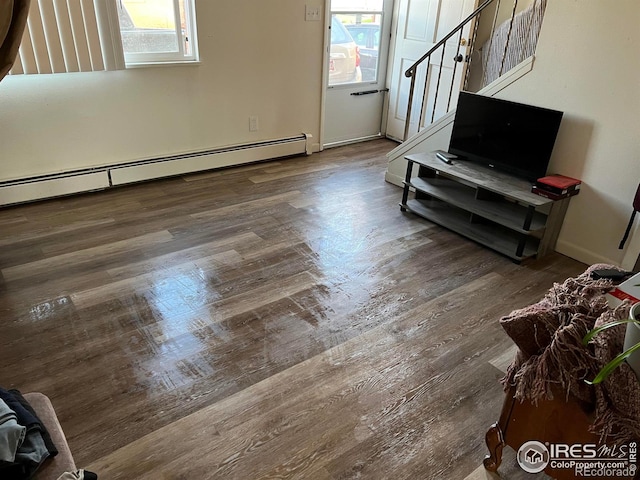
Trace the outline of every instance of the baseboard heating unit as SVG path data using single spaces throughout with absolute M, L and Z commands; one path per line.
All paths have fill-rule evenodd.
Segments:
M 302 134 L 295 137 L 238 145 L 163 157 L 153 158 L 101 167 L 69 171 L 53 174 L 0 182 L 0 206 L 9 205 L 73 194 L 101 190 L 115 186 L 174 176 L 272 159 L 304 154 L 311 155 L 311 134 Z

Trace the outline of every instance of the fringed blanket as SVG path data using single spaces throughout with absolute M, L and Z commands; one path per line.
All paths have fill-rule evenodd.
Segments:
M 631 304 L 627 300 L 614 309 L 609 308 L 604 295 L 613 285 L 610 280 L 595 280 L 590 277 L 591 270 L 603 268 L 616 268 L 609 265 L 598 264 L 591 267 L 579 277 L 567 279 L 563 284 L 555 284 L 540 302 L 520 310 L 515 311 L 500 320 L 502 326 L 520 349 L 503 380 L 504 387 L 515 386 L 516 398 L 521 401 L 527 400 L 534 403 L 543 398 L 553 398 L 552 390 L 562 391 L 580 401 L 587 413 L 593 413 L 595 420 L 590 430 L 602 437 L 611 436 L 615 441 L 626 442 L 640 439 L 640 383 L 631 369 L 626 363 L 617 369 L 601 384 L 592 386 L 585 383 L 584 379 L 593 379 L 602 367 L 622 351 L 626 327 L 622 325 L 604 331 L 595 337 L 585 348 L 581 341 L 588 331 L 597 326 L 613 321 L 627 318 Z
M 510 19 L 504 22 L 496 28 L 493 34 L 481 48 L 484 68 L 483 86 L 487 85 L 535 53 L 537 43 L 546 6 L 547 0 L 535 0 L 531 5 L 521 12 L 515 15 L 512 24 Z

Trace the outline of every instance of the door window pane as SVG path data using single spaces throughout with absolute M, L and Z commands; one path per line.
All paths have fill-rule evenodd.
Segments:
M 380 31 L 382 18 L 382 14 L 366 13 L 361 13 L 337 14 L 334 16 L 339 19 L 341 23 L 351 36 L 357 47 L 358 64 L 360 68 L 361 80 L 365 82 L 371 82 L 377 80 L 379 58 L 379 45 Z
M 362 74 L 360 68 L 360 57 L 359 48 L 355 42 L 347 29 L 340 19 L 334 14 L 331 19 L 331 40 L 329 60 L 329 86 L 341 84 L 356 83 L 362 81 Z

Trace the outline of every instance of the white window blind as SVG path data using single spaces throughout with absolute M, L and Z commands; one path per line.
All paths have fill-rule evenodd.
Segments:
M 192 0 L 32 0 L 28 18 L 19 53 L 10 74 L 41 74 L 111 70 L 123 69 L 127 66 L 141 66 L 162 63 L 175 63 L 198 62 L 194 4 Z
M 10 73 L 14 74 L 23 74 L 77 72 L 83 72 L 121 69 L 125 67 L 119 30 L 116 4 L 111 0 L 32 0 L 26 27 L 18 56 Z

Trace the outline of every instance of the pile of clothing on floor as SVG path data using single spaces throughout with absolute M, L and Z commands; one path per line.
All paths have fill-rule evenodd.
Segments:
M 0 480 L 27 480 L 33 478 L 46 460 L 57 455 L 58 451 L 42 421 L 38 417 L 33 408 L 18 390 L 7 390 L 0 387 Z M 98 476 L 86 471 L 64 473 L 59 479 L 95 480 Z

